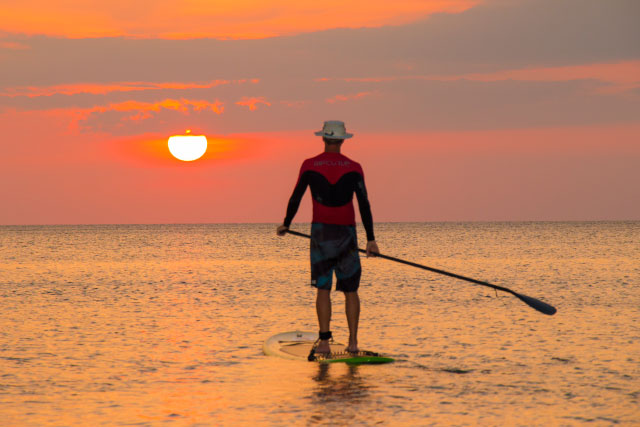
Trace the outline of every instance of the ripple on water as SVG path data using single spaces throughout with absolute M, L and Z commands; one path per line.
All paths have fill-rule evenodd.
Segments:
M 361 345 L 390 355 L 398 360 L 392 365 L 351 367 L 298 363 L 261 356 L 262 341 L 276 332 L 295 329 L 316 330 L 313 290 L 308 286 L 308 241 L 274 236 L 273 225 L 231 225 L 0 227 L 0 258 L 4 260 L 1 293 L 5 310 L 0 311 L 0 390 L 3 395 L 3 418 L 10 424 L 155 424 L 172 420 L 189 424 L 388 424 L 505 424 L 640 423 L 637 351 L 640 297 L 634 278 L 640 274 L 640 222 L 619 223 L 480 223 L 378 224 L 377 233 L 381 249 L 386 253 L 468 276 L 491 281 L 556 305 L 559 311 L 554 317 L 543 316 L 509 295 L 379 259 L 363 259 Z M 347 337 L 343 295 L 334 295 L 333 330 L 337 337 Z

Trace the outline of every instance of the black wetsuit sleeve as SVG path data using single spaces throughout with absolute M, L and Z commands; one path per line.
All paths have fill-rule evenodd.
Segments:
M 359 209 L 363 225 L 365 229 L 367 237 L 367 241 L 374 241 L 375 239 L 373 227 L 373 222 L 370 204 L 368 200 L 367 192 L 363 177 L 361 175 L 355 187 L 356 196 L 358 201 Z
M 287 207 L 286 216 L 283 223 L 284 226 L 289 227 L 299 207 L 299 205 L 308 185 L 308 174 L 302 173 L 301 174 L 291 196 Z

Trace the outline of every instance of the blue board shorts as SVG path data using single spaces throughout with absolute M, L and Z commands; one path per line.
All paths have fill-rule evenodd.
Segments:
M 361 267 L 355 226 L 312 223 L 311 232 L 310 254 L 311 268 L 311 285 L 319 289 L 331 290 L 334 270 L 337 279 L 336 290 L 344 292 L 353 292 L 358 291 L 361 274 Z

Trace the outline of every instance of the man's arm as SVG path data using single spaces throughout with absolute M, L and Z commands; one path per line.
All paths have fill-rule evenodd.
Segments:
M 308 185 L 307 174 L 301 173 L 299 176 L 298 181 L 289 200 L 283 226 L 287 228 L 289 227 L 299 207 L 299 205 Z
M 357 182 L 355 190 L 356 196 L 358 201 L 359 209 L 363 225 L 365 228 L 368 242 L 375 241 L 373 226 L 373 222 L 370 204 L 368 200 L 367 192 L 366 187 L 364 181 L 364 177 L 361 176 L 361 179 Z

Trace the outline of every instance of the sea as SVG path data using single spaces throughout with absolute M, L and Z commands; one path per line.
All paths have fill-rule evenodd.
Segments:
M 385 365 L 321 364 L 263 355 L 263 342 L 274 334 L 291 330 L 317 331 L 314 290 L 309 284 L 309 240 L 294 235 L 276 236 L 276 224 L 0 226 L 0 424 L 4 426 L 235 426 L 239 425 L 416 426 L 508 426 L 640 425 L 640 221 L 630 222 L 465 222 L 376 224 L 376 236 L 381 253 L 499 285 L 557 307 L 555 316 L 541 314 L 510 294 L 380 258 L 362 258 L 360 346 L 397 360 Z M 337 341 L 346 342 L 348 334 L 342 293 L 334 292 L 332 330 Z M 297 223 L 291 228 L 306 233 L 310 224 Z M 360 247 L 364 246 L 364 230 L 359 228 Z

